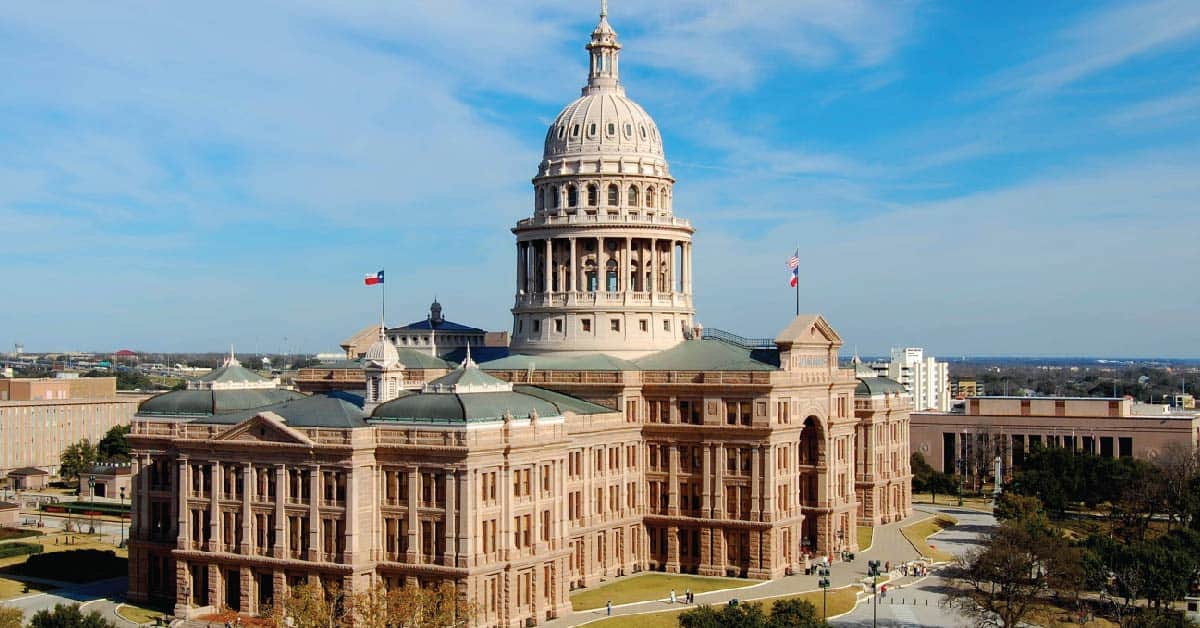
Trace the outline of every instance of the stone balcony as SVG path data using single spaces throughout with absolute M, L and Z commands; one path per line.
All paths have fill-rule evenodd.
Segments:
M 692 309 L 692 298 L 690 294 L 675 293 L 617 292 L 566 292 L 528 293 L 517 295 L 514 307 L 593 307 L 598 305 L 617 306 L 635 306 Z
M 583 209 L 574 213 L 540 213 L 530 218 L 519 220 L 517 224 L 518 229 L 552 226 L 587 225 L 594 225 L 601 226 L 608 225 L 627 226 L 634 225 L 680 227 L 692 230 L 689 220 L 669 215 L 646 214 L 610 213 L 609 212 Z

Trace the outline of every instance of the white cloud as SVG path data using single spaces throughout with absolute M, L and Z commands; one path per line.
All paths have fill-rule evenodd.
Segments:
M 1174 44 L 1194 38 L 1200 33 L 1200 4 L 1192 0 L 1158 0 L 1151 2 L 1126 2 L 1096 11 L 1058 34 L 1047 50 L 1026 64 L 1002 72 L 989 82 L 990 90 L 1041 93 L 1055 90 L 1108 69 L 1119 66 L 1137 57 L 1158 52 Z

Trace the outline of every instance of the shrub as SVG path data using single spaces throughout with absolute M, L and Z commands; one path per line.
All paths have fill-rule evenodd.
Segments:
M 6 540 L 33 537 L 34 536 L 42 536 L 43 532 L 36 530 L 32 530 L 16 528 L 0 527 L 0 540 Z
M 75 582 L 83 582 L 117 577 L 128 573 L 128 560 L 118 556 L 111 550 L 84 549 L 33 555 L 23 564 L 12 567 L 15 572 L 22 575 Z
M 8 543 L 0 544 L 0 558 L 5 558 L 29 554 L 38 554 L 42 552 L 44 548 L 42 545 L 38 544 L 19 542 Z

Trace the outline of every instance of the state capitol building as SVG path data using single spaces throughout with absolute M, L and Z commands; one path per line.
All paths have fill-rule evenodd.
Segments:
M 603 13 L 589 41 L 590 72 L 580 98 L 566 106 L 549 128 L 535 178 L 532 215 L 517 223 L 512 337 L 507 356 L 476 363 L 468 349 L 458 364 L 402 344 L 383 330 L 354 365 L 359 393 L 328 389 L 311 395 L 287 389 L 239 365 L 235 358 L 198 382 L 143 402 L 133 424 L 134 512 L 130 546 L 130 599 L 173 602 L 177 617 L 196 617 L 222 608 L 254 614 L 301 582 L 316 580 L 355 592 L 381 581 L 388 586 L 452 582 L 475 607 L 478 626 L 533 625 L 571 612 L 570 591 L 645 571 L 768 579 L 794 574 L 813 556 L 856 550 L 856 526 L 896 521 L 911 514 L 908 434 L 911 399 L 896 382 L 838 365 L 842 339 L 821 315 L 799 315 L 771 341 L 707 333 L 696 324 L 691 263 L 693 226 L 675 213 L 672 179 L 659 130 L 651 117 L 627 95 L 619 79 L 619 39 Z

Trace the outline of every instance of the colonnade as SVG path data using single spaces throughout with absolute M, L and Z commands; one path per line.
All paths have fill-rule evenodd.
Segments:
M 519 295 L 550 293 L 594 292 L 621 292 L 655 294 L 692 294 L 691 241 L 675 239 L 622 237 L 572 237 L 565 237 L 517 241 L 516 289 Z

